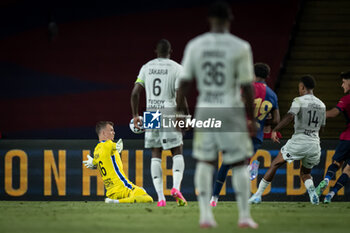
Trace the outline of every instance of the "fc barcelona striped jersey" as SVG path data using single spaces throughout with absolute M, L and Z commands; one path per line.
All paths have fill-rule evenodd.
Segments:
M 340 136 L 340 140 L 350 140 L 350 94 L 346 95 L 341 98 L 336 106 L 344 115 L 346 120 L 346 129 L 342 132 Z
M 277 95 L 267 86 L 265 82 L 256 82 L 254 83 L 255 93 L 255 97 L 254 101 L 255 105 L 255 110 L 254 115 L 256 119 L 259 124 L 259 129 L 256 136 L 262 143 L 264 134 L 263 132 L 265 121 L 269 113 L 275 109 L 278 109 L 278 104 Z

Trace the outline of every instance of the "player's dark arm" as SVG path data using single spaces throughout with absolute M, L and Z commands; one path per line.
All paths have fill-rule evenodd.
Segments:
M 283 118 L 272 131 L 276 132 L 280 131 L 280 129 L 284 128 L 286 126 L 294 120 L 294 114 L 290 113 L 287 113 Z
M 241 85 L 242 95 L 243 100 L 244 98 L 245 109 L 247 117 L 250 121 L 251 123 L 249 124 L 248 122 L 248 128 L 250 136 L 252 137 L 256 136 L 257 128 L 255 121 L 256 121 L 255 117 L 254 116 L 254 92 L 253 85 L 249 83 L 250 84 Z
M 265 125 L 277 125 L 280 121 L 280 114 L 279 109 L 273 109 L 271 113 L 272 117 L 271 119 L 267 119 L 265 123 Z
M 325 126 L 321 126 L 320 130 L 321 134 L 323 134 L 325 130 Z
M 277 131 L 278 131 L 290 123 L 294 120 L 294 114 L 290 113 L 287 113 L 283 118 L 272 131 L 271 134 L 271 138 L 273 142 L 277 142 L 280 143 L 277 135 Z
M 189 114 L 188 106 L 187 102 L 186 97 L 190 91 L 191 87 L 192 81 L 188 81 L 182 80 L 180 83 L 179 87 L 176 94 L 176 108 L 177 112 L 179 112 L 183 113 L 187 115 Z
M 185 115 L 189 115 L 189 110 L 187 101 L 186 97 L 182 94 L 179 94 L 179 90 L 177 90 L 176 93 L 176 103 L 178 103 L 182 105 L 183 113 Z
M 131 100 L 130 98 L 131 104 L 131 108 L 133 117 L 137 117 L 138 115 L 139 104 L 140 94 L 144 88 L 143 87 L 141 84 L 137 83 L 135 83 L 134 87 L 131 94 Z
M 242 85 L 241 87 L 242 93 L 242 97 L 244 100 L 245 108 L 248 119 L 252 119 L 251 120 L 255 119 L 254 116 L 254 90 L 252 85 L 250 84 L 246 84 L 248 85 Z
M 326 118 L 332 118 L 338 116 L 338 115 L 340 112 L 340 110 L 336 107 L 332 108 L 331 110 L 327 111 L 326 112 Z

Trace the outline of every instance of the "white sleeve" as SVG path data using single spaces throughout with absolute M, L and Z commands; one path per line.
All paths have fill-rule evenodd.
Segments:
M 249 44 L 246 44 L 239 59 L 238 58 L 237 69 L 238 81 L 241 85 L 250 83 L 254 80 L 253 62 L 251 49 Z
M 180 79 L 183 80 L 187 80 L 189 81 L 193 79 L 194 77 L 194 66 L 192 56 L 192 47 L 190 43 L 186 46 L 184 53 L 184 55 L 182 61 L 182 72 L 180 76 Z
M 301 107 L 301 103 L 298 97 L 296 99 L 295 97 L 288 112 L 289 113 L 294 114 L 292 115 L 297 115 L 299 112 Z
M 180 81 L 180 77 L 183 72 L 183 69 L 181 65 L 178 65 L 177 68 L 175 76 L 175 89 L 176 91 L 179 87 Z
M 144 76 L 145 70 L 145 66 L 141 66 L 143 67 L 141 68 L 138 76 L 136 81 L 134 82 L 137 83 L 138 83 L 142 85 L 142 86 L 146 86 L 144 85 L 145 83 L 145 74 Z

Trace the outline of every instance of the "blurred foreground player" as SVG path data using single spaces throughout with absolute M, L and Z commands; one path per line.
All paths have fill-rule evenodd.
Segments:
M 280 120 L 280 115 L 279 113 L 277 96 L 273 90 L 266 85 L 266 80 L 269 76 L 270 72 L 270 68 L 267 64 L 263 63 L 257 63 L 254 65 L 255 81 L 254 85 L 255 93 L 255 100 L 254 98 L 255 107 L 254 116 L 259 126 L 258 132 L 256 136 L 252 138 L 254 151 L 253 156 L 260 147 L 263 141 L 264 133 L 264 127 L 266 122 L 269 125 L 273 124 L 276 125 Z M 226 179 L 227 174 L 230 168 L 230 165 L 222 165 L 219 170 L 215 181 L 213 195 L 209 204 L 214 207 L 216 206 L 218 201 L 220 192 L 224 183 Z M 253 163 L 250 167 L 250 179 L 253 180 L 257 176 L 258 170 L 258 163 Z M 271 120 L 266 118 L 271 114 Z
M 346 162 L 346 165 L 341 176 L 337 179 L 335 186 L 331 188 L 330 192 L 326 195 L 324 199 L 324 203 L 330 203 L 335 194 L 343 187 L 345 186 L 349 179 L 350 175 L 350 121 L 349 123 L 350 115 L 350 71 L 339 74 L 342 79 L 342 87 L 344 90 L 345 96 L 341 98 L 336 107 L 326 112 L 327 119 L 328 118 L 336 117 L 342 111 L 347 120 L 347 126 L 340 136 L 340 140 L 338 144 L 334 156 L 333 154 L 332 163 L 328 168 L 325 177 L 317 187 L 316 192 L 320 197 L 321 195 L 328 185 L 330 180 L 334 177 L 338 169 L 342 167 L 343 163 Z
M 182 70 L 181 65 L 170 59 L 171 47 L 169 40 L 162 39 L 157 43 L 156 48 L 157 58 L 150 61 L 144 65 L 142 67 L 133 88 L 131 96 L 131 105 L 135 128 L 139 128 L 138 124 L 142 124 L 139 115 L 138 110 L 140 94 L 145 88 L 146 96 L 147 111 L 156 111 L 161 110 L 162 114 L 174 115 L 176 104 L 175 98 L 178 85 L 178 79 Z M 158 201 L 157 206 L 162 207 L 166 207 L 166 201 L 163 190 L 163 185 L 162 162 L 161 158 L 162 150 L 170 150 L 172 155 L 173 164 L 172 168 L 173 172 L 173 187 L 170 194 L 175 198 L 179 206 L 186 206 L 187 202 L 180 191 L 181 183 L 185 166 L 183 155 L 183 134 L 174 128 L 161 129 L 147 129 L 145 133 L 145 148 L 150 148 L 152 153 L 151 166 L 151 174 L 153 183 L 158 196 Z
M 105 200 L 106 203 L 149 203 L 153 202 L 152 197 L 148 195 L 144 189 L 135 185 L 129 181 L 123 170 L 122 162 L 119 154 L 122 150 L 123 145 L 121 139 L 116 143 L 113 142 L 115 134 L 112 122 L 106 121 L 99 121 L 96 126 L 96 133 L 98 134 L 99 142 L 95 148 L 94 152 L 94 156 L 93 160 L 88 154 L 88 160 L 83 162 L 87 168 L 98 168 L 102 177 L 107 192 L 106 193 L 107 198 Z
M 301 160 L 300 177 L 304 183 L 309 195 L 311 204 L 319 205 L 319 199 L 315 191 L 315 189 L 311 174 L 312 168 L 318 164 L 320 160 L 321 151 L 319 133 L 321 126 L 325 126 L 325 110 L 325 106 L 323 102 L 313 95 L 313 90 L 315 86 L 315 82 L 312 76 L 307 75 L 302 77 L 298 85 L 300 97 L 294 98 L 290 109 L 278 125 L 272 131 L 271 139 L 275 142 L 279 142 L 277 131 L 279 131 L 294 120 L 294 134 L 281 149 L 278 155 L 272 162 L 270 167 L 259 184 L 258 190 L 249 200 L 250 203 L 260 203 L 262 194 L 271 182 L 278 168 L 285 164 L 287 162 L 292 162 L 295 160 Z
M 252 84 L 254 76 L 251 49 L 249 43 L 233 35 L 229 31 L 232 15 L 230 7 L 225 2 L 215 2 L 209 10 L 210 31 L 193 39 L 187 44 L 182 62 L 184 70 L 181 80 L 178 99 L 178 111 L 185 111 L 184 105 L 181 101 L 190 91 L 192 81 L 195 77 L 199 93 L 196 106 L 195 119 L 203 121 L 214 118 L 220 121 L 223 125 L 217 128 L 195 128 L 193 143 L 193 155 L 197 162 L 195 174 L 195 186 L 198 191 L 198 199 L 200 214 L 199 225 L 203 228 L 216 227 L 216 222 L 209 202 L 212 194 L 212 182 L 218 151 L 221 150 L 223 155 L 223 164 L 232 166 L 232 182 L 235 190 L 239 214 L 238 227 L 258 228 L 258 224 L 251 218 L 248 201 L 250 193 L 250 184 L 247 160 L 253 153 L 251 137 L 248 132 L 246 115 L 252 120 L 249 128 L 252 135 L 256 134 L 256 126 L 253 114 L 253 89 Z M 245 103 L 241 100 L 241 88 L 242 92 Z

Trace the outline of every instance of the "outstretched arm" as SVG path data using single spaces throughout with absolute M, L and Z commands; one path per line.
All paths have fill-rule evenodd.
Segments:
M 89 155 L 87 155 L 87 159 L 89 160 L 84 160 L 83 163 L 87 169 L 88 168 L 92 169 L 96 168 L 96 165 L 94 165 L 93 158 Z
M 277 132 L 281 130 L 280 129 L 284 128 L 286 126 L 294 120 L 294 114 L 290 113 L 287 113 L 274 129 L 272 131 L 271 138 L 274 142 L 278 142 L 279 144 L 279 138 L 277 136 Z
M 337 108 L 335 107 L 330 110 L 326 112 L 326 118 L 332 118 L 338 116 L 338 115 L 340 112 L 341 111 Z
M 279 109 L 273 109 L 271 113 L 272 117 L 271 119 L 267 119 L 265 123 L 265 125 L 277 125 L 280 121 L 280 114 Z

